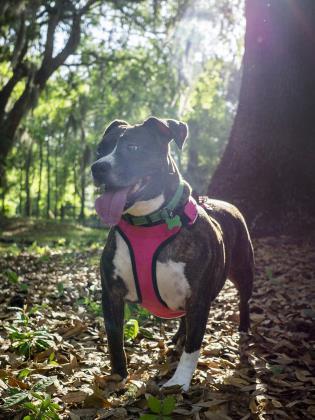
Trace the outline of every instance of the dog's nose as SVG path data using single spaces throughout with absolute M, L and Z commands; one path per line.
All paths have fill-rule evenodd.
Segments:
M 92 174 L 95 181 L 99 183 L 103 183 L 105 180 L 106 174 L 108 174 L 110 168 L 110 164 L 107 162 L 103 162 L 97 161 L 92 164 L 91 169 Z

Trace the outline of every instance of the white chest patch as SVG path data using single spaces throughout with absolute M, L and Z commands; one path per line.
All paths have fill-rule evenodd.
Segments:
M 157 284 L 160 296 L 170 309 L 174 310 L 185 309 L 186 300 L 190 297 L 191 292 L 190 287 L 184 272 L 185 267 L 185 263 L 181 262 L 176 262 L 169 260 L 165 263 L 157 262 L 156 269 Z
M 156 261 L 156 272 L 157 288 L 162 299 L 171 310 L 184 310 L 186 305 L 186 300 L 190 297 L 191 293 L 190 287 L 184 272 L 185 267 L 185 263 L 169 260 L 164 263 Z M 121 278 L 123 281 L 127 289 L 127 293 L 125 299 L 135 303 L 138 299 L 130 254 L 128 246 L 122 236 L 116 230 L 115 234 L 116 240 L 116 252 L 113 260 L 114 270 L 114 278 Z
M 114 268 L 114 278 L 120 277 L 123 281 L 128 291 L 127 295 L 124 297 L 128 300 L 134 302 L 138 300 L 137 292 L 136 290 L 131 260 L 129 250 L 127 245 L 125 241 L 117 231 L 115 234 L 116 240 L 116 252 L 113 260 Z

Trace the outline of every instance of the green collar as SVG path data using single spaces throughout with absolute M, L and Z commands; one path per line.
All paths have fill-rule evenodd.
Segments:
M 131 224 L 136 226 L 149 225 L 154 223 L 163 222 L 167 224 L 169 231 L 175 227 L 181 227 L 182 223 L 179 215 L 174 215 L 174 211 L 179 203 L 182 197 L 184 189 L 184 183 L 182 178 L 180 176 L 179 180 L 179 184 L 175 193 L 171 200 L 161 209 L 147 215 L 143 216 L 134 216 L 127 213 L 122 216 L 122 218 Z

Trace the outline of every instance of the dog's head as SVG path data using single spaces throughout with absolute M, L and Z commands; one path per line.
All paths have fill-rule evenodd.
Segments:
M 113 121 L 106 129 L 103 138 L 98 147 L 98 160 L 91 165 L 92 172 L 95 184 L 99 186 L 105 186 L 105 192 L 98 200 L 98 205 L 102 207 L 102 217 L 105 222 L 110 225 L 118 223 L 123 212 L 132 206 L 135 202 L 148 200 L 157 196 L 163 192 L 169 179 L 170 173 L 174 172 L 174 165 L 169 150 L 169 142 L 173 139 L 181 150 L 188 135 L 188 128 L 185 123 L 170 119 L 163 120 L 151 116 L 141 124 L 133 126 L 124 121 L 118 120 Z

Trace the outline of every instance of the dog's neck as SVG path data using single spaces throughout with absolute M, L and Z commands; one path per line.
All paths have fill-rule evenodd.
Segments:
M 144 216 L 154 212 L 154 211 L 158 210 L 162 206 L 165 201 L 165 197 L 163 192 L 161 194 L 151 199 L 144 201 L 139 201 L 135 203 L 131 207 L 126 210 L 126 214 L 127 213 L 133 216 Z
M 165 174 L 165 177 L 162 177 L 165 188 L 156 196 L 147 200 L 139 201 L 135 203 L 129 208 L 124 212 L 129 214 L 133 216 L 145 216 L 154 212 L 165 206 L 173 197 L 177 189 L 180 182 L 180 177 L 178 169 L 172 157 L 169 155 L 168 167 L 167 174 Z M 190 188 L 186 182 L 186 186 L 185 191 L 183 198 L 185 202 L 190 193 Z
M 161 178 L 165 187 L 159 194 L 154 197 L 144 201 L 139 201 L 135 203 L 125 212 L 133 216 L 145 216 L 154 212 L 158 210 L 168 203 L 177 190 L 180 179 L 178 170 L 174 161 L 170 155 L 168 157 L 168 167 L 166 173 Z

